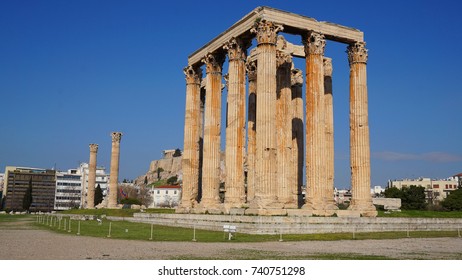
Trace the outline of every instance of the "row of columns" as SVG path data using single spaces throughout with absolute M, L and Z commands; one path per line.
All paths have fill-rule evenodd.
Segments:
M 302 37 L 306 59 L 306 128 L 305 133 L 306 145 L 303 145 L 303 126 L 302 75 L 300 70 L 292 68 L 292 56 L 277 48 L 278 34 L 284 28 L 280 25 L 262 20 L 250 31 L 256 35 L 257 45 L 255 54 L 246 57 L 248 45 L 242 38 L 232 38 L 223 48 L 227 53 L 229 62 L 226 130 L 226 172 L 224 205 L 220 203 L 219 191 L 220 161 L 221 90 L 222 68 L 225 57 L 224 53 L 210 53 L 203 60 L 206 70 L 205 111 L 203 133 L 203 150 L 200 150 L 201 135 L 201 69 L 193 64 L 185 68 L 187 87 L 183 165 L 183 194 L 180 211 L 189 212 L 194 208 L 210 212 L 242 207 L 246 204 L 252 209 L 298 208 L 298 198 L 303 180 L 303 152 L 306 159 L 306 196 L 303 209 L 330 211 L 337 209 L 333 198 L 334 157 L 333 149 L 332 65 L 331 60 L 324 57 L 325 41 L 324 35 L 309 31 Z M 365 212 L 373 210 L 370 194 L 370 168 L 369 135 L 367 119 L 367 94 L 366 73 L 367 51 L 362 41 L 349 46 L 347 50 L 350 64 L 350 138 L 352 185 L 352 209 Z M 245 188 L 244 168 L 245 150 L 245 71 L 249 80 L 247 151 L 247 192 Z M 201 152 L 202 156 L 202 179 L 199 171 Z M 202 192 L 199 196 L 199 180 L 202 180 Z
M 122 133 L 120 132 L 111 132 L 112 142 L 111 156 L 110 177 L 107 208 L 117 208 L 117 199 L 118 177 L 119 170 L 120 148 L 120 144 Z M 95 207 L 94 202 L 96 180 L 97 158 L 98 144 L 89 144 L 90 150 L 89 168 L 88 179 L 88 186 L 86 200 L 86 204 L 85 208 L 92 209 Z

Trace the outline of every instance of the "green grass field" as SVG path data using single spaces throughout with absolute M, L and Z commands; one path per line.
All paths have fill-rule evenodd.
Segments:
M 279 234 L 271 235 L 256 235 L 237 233 L 234 239 L 228 241 L 228 236 L 224 233 L 220 231 L 195 230 L 188 228 L 171 227 L 156 225 L 152 225 L 152 240 L 151 237 L 151 224 L 137 223 L 122 221 L 111 221 L 104 219 L 101 224 L 94 220 L 88 221 L 83 221 L 71 220 L 71 228 L 69 231 L 69 218 L 59 220 L 54 217 L 52 223 L 50 219 L 41 223 L 34 222 L 38 227 L 64 234 L 77 234 L 79 222 L 80 224 L 80 235 L 107 238 L 134 240 L 173 241 L 191 241 L 194 237 L 198 242 L 257 242 L 278 241 L 281 237 Z M 283 241 L 299 241 L 320 240 L 324 241 L 341 240 L 350 240 L 354 239 L 358 240 L 371 239 L 389 239 L 408 238 L 408 232 L 404 231 L 400 232 L 344 233 L 304 234 L 292 234 L 282 235 Z M 409 237 L 416 238 L 449 237 L 458 237 L 458 231 L 410 231 Z

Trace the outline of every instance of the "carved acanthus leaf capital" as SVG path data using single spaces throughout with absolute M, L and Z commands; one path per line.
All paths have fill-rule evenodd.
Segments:
M 313 32 L 308 32 L 307 34 L 303 36 L 302 41 L 302 42 L 304 46 L 306 55 L 312 54 L 323 55 L 324 53 L 326 43 L 324 35 L 319 33 Z
M 221 73 L 222 71 L 222 67 L 225 59 L 225 55 L 209 53 L 202 60 L 202 61 L 206 66 L 206 72 L 207 74 L 216 73 Z
M 350 66 L 353 64 L 358 63 L 362 63 L 366 64 L 368 59 L 368 51 L 365 47 L 366 43 L 364 42 L 357 42 L 353 44 L 352 44 L 347 47 L 347 50 L 348 58 Z
M 256 37 L 258 44 L 271 44 L 276 45 L 277 41 L 277 32 L 281 31 L 283 30 L 283 26 L 269 21 L 264 20 L 260 20 L 260 21 L 255 22 L 254 27 L 250 30 L 251 32 L 256 34 Z
M 291 85 L 294 86 L 302 86 L 303 84 L 303 75 L 302 70 L 298 69 L 292 69 L 291 72 Z
M 95 154 L 98 150 L 98 144 L 92 144 L 94 143 L 90 144 L 89 143 L 90 151 L 91 152 L 95 152 Z
M 332 59 L 327 57 L 324 57 L 323 62 L 324 76 L 332 76 L 333 68 L 332 63 Z
M 257 78 L 257 62 L 256 60 L 250 61 L 252 60 L 248 60 L 246 64 L 246 69 L 249 82 L 250 81 L 255 81 Z
M 238 60 L 242 60 L 244 61 L 247 55 L 247 50 L 250 45 L 251 41 L 245 41 L 240 38 L 231 38 L 223 47 L 226 51 L 227 49 L 229 61 Z
M 276 54 L 276 59 L 277 67 L 283 67 L 290 68 L 292 64 L 292 56 L 289 54 L 282 51 L 277 51 Z
M 120 132 L 112 132 L 111 134 L 112 138 L 112 142 L 120 142 L 121 140 L 121 138 L 123 134 Z
M 202 77 L 202 69 L 198 67 L 194 67 L 189 65 L 183 69 L 183 71 L 186 77 L 186 80 L 187 84 L 193 84 L 191 83 L 199 84 Z

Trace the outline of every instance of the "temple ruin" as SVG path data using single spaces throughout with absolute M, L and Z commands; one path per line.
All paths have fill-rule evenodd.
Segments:
M 377 216 L 370 193 L 370 157 L 366 68 L 368 55 L 362 31 L 267 7 L 258 7 L 217 37 L 190 55 L 184 72 L 186 76 L 186 106 L 184 136 L 182 201 L 177 213 L 214 213 L 260 215 L 348 215 Z M 350 71 L 350 153 L 352 197 L 348 211 L 339 211 L 333 198 L 334 158 L 332 92 L 332 59 L 324 57 L 325 44 L 329 40 L 346 44 Z M 226 168 L 225 193 L 224 201 L 220 197 L 220 147 L 222 139 L 225 139 Z M 293 68 L 293 57 L 305 58 L 305 106 L 302 98 L 303 70 Z M 301 36 L 302 46 L 289 43 L 278 34 L 282 32 Z M 306 193 L 304 201 L 300 202 L 304 159 L 306 163 Z M 222 84 L 225 77 L 227 90 L 227 108 L 222 108 Z M 223 62 L 228 58 L 228 74 L 223 75 Z M 226 123 L 226 136 L 221 138 L 221 123 Z M 248 50 L 254 37 L 258 45 L 254 49 Z M 221 120 L 222 110 L 226 110 L 226 121 Z M 205 76 L 201 71 L 205 65 Z

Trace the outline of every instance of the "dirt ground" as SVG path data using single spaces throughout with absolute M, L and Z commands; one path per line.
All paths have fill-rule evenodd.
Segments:
M 341 259 L 345 258 L 390 259 L 462 259 L 462 238 L 411 238 L 384 240 L 352 240 L 328 241 L 276 242 L 240 243 L 160 242 L 139 241 L 64 235 L 31 227 L 26 223 L 0 224 L 0 260 L 73 260 L 96 259 L 134 260 L 141 259 L 300 259 Z

